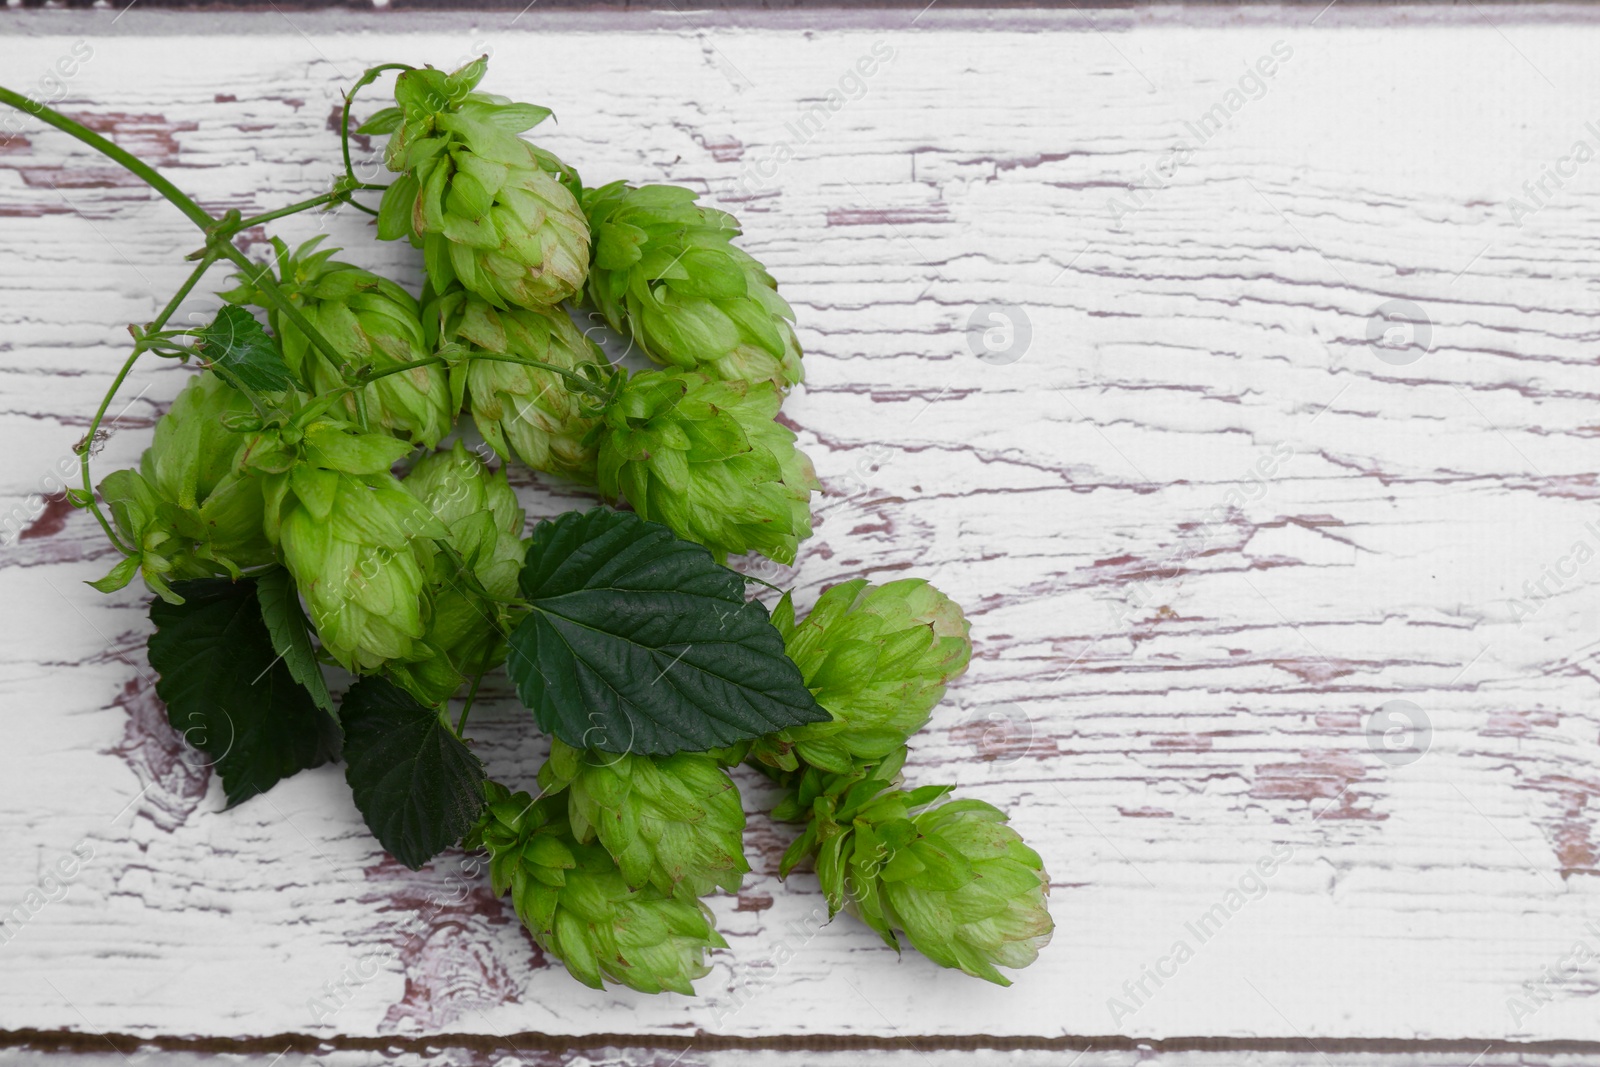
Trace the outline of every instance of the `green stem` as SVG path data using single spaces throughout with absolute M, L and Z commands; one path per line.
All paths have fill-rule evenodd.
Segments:
M 345 361 L 327 340 L 302 314 L 278 285 L 272 273 L 270 264 L 255 264 L 241 251 L 230 243 L 222 242 L 215 247 L 217 251 L 243 269 L 254 284 L 260 287 L 269 302 L 279 311 L 337 368 Z
M 349 141 L 349 126 L 353 101 L 358 91 L 363 87 L 375 81 L 379 75 L 388 70 L 414 70 L 409 64 L 389 63 L 367 69 L 345 96 L 341 125 L 341 145 L 346 173 L 351 181 L 355 181 Z
M 242 231 L 292 214 L 345 199 L 348 194 L 342 191 L 335 191 L 241 220 L 229 227 L 232 232 Z
M 117 145 L 79 123 L 42 104 L 35 104 L 24 96 L 0 86 L 0 102 L 33 113 L 47 123 L 77 138 L 128 169 L 168 199 L 208 235 L 208 252 L 217 252 L 248 271 L 255 266 L 242 252 L 232 245 L 230 238 L 241 227 L 243 219 L 219 228 L 219 222 L 179 189 L 148 165 Z M 343 361 L 327 341 L 292 305 L 264 270 L 258 283 L 278 309 L 326 356 L 337 366 Z M 292 206 L 292 210 L 303 210 L 315 204 L 316 200 Z M 285 210 L 268 216 L 279 217 L 291 211 Z
M 256 413 L 263 419 L 270 417 L 270 413 L 264 401 L 235 374 L 224 367 L 215 363 L 211 363 L 207 365 L 210 370 L 221 378 L 231 387 L 242 394 L 248 399 Z
M 341 202 L 375 215 L 376 211 L 351 199 L 350 193 L 357 190 L 383 191 L 388 186 L 357 183 L 345 185 L 331 192 L 306 200 L 241 220 L 225 228 L 224 232 L 228 235 L 290 215 L 321 206 Z
M 198 283 L 206 271 L 215 263 L 217 256 L 208 252 L 204 255 L 191 273 L 157 316 L 146 328 L 147 333 L 161 330 L 177 310 L 183 301 Z
M 609 399 L 609 394 L 575 372 L 544 362 L 520 357 L 482 352 L 467 353 L 466 358 L 511 363 L 540 369 L 555 373 L 573 384 L 582 391 L 601 400 Z
M 606 392 L 574 372 L 545 362 L 521 357 L 482 352 L 471 352 L 463 355 L 464 359 L 512 363 L 552 372 L 571 382 L 582 391 L 602 400 L 610 399 Z M 387 376 L 426 366 L 443 365 L 448 366 L 450 361 L 440 357 L 434 356 L 390 367 L 367 376 L 361 381 L 360 386 L 352 385 L 345 388 L 354 389 Z
M 348 194 L 340 191 L 245 220 L 232 211 L 226 219 L 219 221 L 149 165 L 106 138 L 49 107 L 0 86 L 0 103 L 23 111 L 72 136 L 126 168 L 167 199 L 207 235 L 207 244 L 199 265 L 150 326 L 149 333 L 161 328 L 205 272 L 217 259 L 224 256 L 249 273 L 255 266 L 230 240 L 239 229 L 307 209 Z M 119 371 L 79 447 L 81 468 L 88 506 L 115 547 L 130 555 L 94 500 L 89 458 L 99 426 L 114 396 L 146 346 L 136 340 L 134 349 Z M 268 298 L 336 367 L 343 362 L 326 338 L 295 308 L 270 275 L 270 267 L 263 267 L 256 281 Z M 377 76 L 377 67 L 367 80 Z
M 441 553 L 445 555 L 456 569 L 458 575 L 463 581 L 468 592 L 486 602 L 499 604 L 514 605 L 521 602 L 514 599 L 501 597 L 491 593 L 484 587 L 475 574 L 467 565 L 455 547 L 447 541 L 435 539 L 435 543 Z M 504 620 L 496 619 L 496 627 L 502 631 L 506 629 Z
M 122 542 L 96 503 L 91 472 L 91 456 L 96 435 L 107 410 L 139 357 L 146 349 L 142 341 L 136 341 L 134 348 L 120 369 L 103 399 L 81 443 L 80 464 L 84 493 L 88 508 L 102 527 L 112 544 L 125 554 L 133 554 Z M 174 295 L 146 328 L 145 333 L 160 331 L 215 261 L 215 255 L 207 254 L 196 266 Z
M 448 366 L 448 360 L 435 356 L 400 364 L 368 376 L 355 383 L 348 383 L 339 388 L 320 394 L 299 410 L 294 417 L 295 424 L 303 427 L 330 409 L 346 395 L 354 395 L 358 411 L 358 424 L 362 424 L 361 408 L 364 404 L 364 389 L 370 383 L 386 376 L 428 366 Z
M 184 359 L 193 354 L 192 346 L 178 344 L 167 337 L 151 337 L 147 335 L 144 347 L 146 351 L 152 352 L 160 356 L 171 358 Z M 196 331 L 183 331 L 191 334 Z
M 87 432 L 77 446 L 80 454 L 80 466 L 87 507 L 95 517 L 113 545 L 125 555 L 134 555 L 134 550 L 123 543 L 101 511 L 95 498 L 90 467 L 90 459 L 99 425 L 115 394 L 132 369 L 143 349 L 136 343 L 133 350 L 122 365 L 93 419 Z
M 176 206 L 202 230 L 214 225 L 216 220 L 183 192 L 148 165 L 106 138 L 49 107 L 0 86 L 0 102 L 34 115 L 46 123 L 82 141 L 131 171 Z
M 397 365 L 371 374 L 362 379 L 359 384 L 351 384 L 344 387 L 347 391 L 354 391 L 384 377 L 427 366 L 448 366 L 448 361 L 441 357 L 433 356 Z

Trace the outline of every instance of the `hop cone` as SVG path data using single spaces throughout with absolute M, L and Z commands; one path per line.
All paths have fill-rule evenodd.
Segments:
M 549 796 L 566 790 L 571 829 L 579 841 L 598 840 L 616 861 L 625 883 L 634 887 L 649 885 L 663 893 L 700 897 L 718 887 L 736 892 L 749 868 L 741 847 L 745 819 L 736 785 L 712 757 L 698 752 L 659 757 L 579 750 L 553 738 L 551 754 L 539 775 L 541 789 Z
M 323 335 L 352 368 L 381 371 L 430 356 L 416 300 L 399 285 L 362 268 L 331 259 L 337 249 L 317 250 L 321 235 L 301 245 L 292 255 L 280 240 L 273 238 L 280 286 L 307 321 Z M 432 449 L 452 428 L 454 409 L 445 370 L 435 365 L 387 375 L 366 386 L 360 395 L 372 423 Z M 222 295 L 230 301 L 268 308 L 270 325 L 281 345 L 286 364 L 317 394 L 343 388 L 345 367 L 331 361 L 246 278 L 240 286 Z M 348 393 L 342 402 L 347 417 L 357 416 L 357 396 Z
M 995 967 L 1022 968 L 1031 963 L 1049 940 L 1054 926 L 1047 909 L 1048 881 L 1041 859 L 1006 823 L 1004 812 L 977 800 L 944 801 L 950 787 L 895 788 L 903 752 L 877 765 L 830 777 L 811 770 L 802 775 L 796 794 L 773 814 L 790 818 L 802 805 L 810 810 L 810 823 L 784 855 L 780 870 L 785 875 L 802 859 L 812 856 L 831 911 L 848 910 L 876 930 L 891 947 L 900 948 L 896 930 L 933 961 L 1004 986 L 1011 984 Z
M 711 548 L 719 557 L 756 550 L 781 563 L 793 563 L 799 541 L 811 534 L 809 492 L 819 487 L 809 460 L 794 447 L 794 433 L 774 420 L 782 397 L 770 382 L 718 381 L 691 370 L 642 371 L 631 378 L 607 410 L 599 444 L 598 481 L 603 495 L 625 498 L 641 516 L 667 525 L 680 536 Z
M 267 473 L 265 528 L 279 543 L 284 561 L 304 599 L 324 648 L 350 671 L 370 671 L 390 660 L 411 658 L 425 633 L 422 595 L 434 552 L 433 540 L 449 533 L 388 470 L 411 446 L 385 434 L 359 434 L 350 425 L 328 420 L 312 424 L 300 435 L 290 431 L 264 431 L 252 445 L 248 462 Z
M 165 415 L 158 421 L 152 446 L 143 454 L 139 469 L 114 472 L 98 486 L 119 532 L 135 551 L 93 586 L 107 592 L 123 587 L 138 573 L 164 599 L 181 603 L 168 582 L 227 573 L 237 576 L 241 569 L 272 562 L 272 548 L 262 532 L 263 488 L 254 476 L 236 468 L 246 437 L 229 429 L 222 420 L 247 416 L 252 411 L 248 400 L 209 370 L 193 377 Z
M 946 685 L 966 671 L 971 651 L 967 623 L 959 606 L 923 579 L 902 579 L 876 587 L 859 578 L 827 589 L 804 622 L 796 624 L 793 605 L 786 597 L 774 612 L 773 622 L 785 638 L 786 650 L 821 705 L 832 714 L 832 721 L 791 729 L 780 740 L 792 744 L 799 758 L 814 766 L 841 773 L 849 770 L 853 761 L 881 759 L 902 745 L 923 725 L 944 694 Z M 774 749 L 783 751 L 782 743 L 758 752 L 762 759 L 793 770 L 793 762 L 770 758 Z
M 155 427 L 153 445 L 141 456 L 140 471 L 162 496 L 186 509 L 195 509 L 234 471 L 236 458 L 245 436 L 228 428 L 223 419 L 249 415 L 253 410 L 248 399 L 213 372 L 205 370 L 191 378 Z
M 783 389 L 804 379 L 800 348 L 792 326 L 793 311 L 777 292 L 776 282 L 755 259 L 730 243 L 741 232 L 735 218 L 721 211 L 697 207 L 693 190 L 663 185 L 632 187 L 619 182 L 583 192 L 583 204 L 593 234 L 594 252 L 586 291 L 589 300 L 615 330 L 626 329 L 656 362 L 706 373 L 714 378 L 770 382 Z
M 576 294 L 584 282 L 589 256 L 589 225 L 568 186 L 576 177 L 558 159 L 515 136 L 549 117 L 547 109 L 473 91 L 486 71 L 486 60 L 480 59 L 450 75 L 430 69 L 404 71 L 397 80 L 395 108 L 384 110 L 362 127 L 362 133 L 393 133 L 385 154 L 388 168 L 403 175 L 386 190 L 377 223 L 381 239 L 407 237 L 422 250 L 433 290 L 444 293 L 454 281 L 498 307 L 546 308 Z
M 464 843 L 467 848 L 484 847 L 490 854 L 490 880 L 496 893 L 510 892 L 517 914 L 542 949 L 563 961 L 575 979 L 601 989 L 603 977 L 649 994 L 668 990 L 692 996 L 691 981 L 710 972 L 704 957 L 710 949 L 728 947 L 712 925 L 710 911 L 698 901 L 665 893 L 651 886 L 630 889 L 610 854 L 598 844 L 581 844 L 574 835 L 559 797 L 535 800 L 526 793 L 510 794 L 502 785 L 487 783 L 488 804 L 481 822 Z
M 492 473 L 458 441 L 451 450 L 429 455 L 418 462 L 401 483 L 448 530 L 446 541 L 463 563 L 470 577 L 459 573 L 454 560 L 444 552 L 433 554 L 423 595 L 425 631 L 404 663 L 390 663 L 389 672 L 424 703 L 438 704 L 449 698 L 464 681 L 502 662 L 506 651 L 499 625 L 498 604 L 479 595 L 476 586 L 496 598 L 514 597 L 524 552 L 521 536 L 526 517 L 503 472 Z
M 878 851 L 871 855 L 888 857 L 881 868 L 881 899 L 885 921 L 902 930 L 913 946 L 939 964 L 1004 986 L 1010 982 L 995 969 L 997 965 L 1015 969 L 1030 965 L 1050 939 L 1054 927 L 1047 908 L 1049 882 L 1040 857 L 1006 823 L 1006 814 L 978 800 L 959 800 L 935 807 L 912 818 L 915 836 L 900 852 Z
M 489 359 L 465 359 L 453 369 L 453 381 L 464 390 L 479 431 L 503 459 L 514 455 L 533 468 L 594 484 L 596 452 L 593 442 L 585 443 L 597 419 L 586 412 L 582 398 L 559 374 L 531 366 Z M 464 344 L 469 352 L 484 352 L 532 360 L 575 371 L 587 365 L 605 366 L 605 357 L 563 311 L 498 310 L 483 300 L 456 290 L 430 305 L 429 325 L 438 329 L 440 342 Z

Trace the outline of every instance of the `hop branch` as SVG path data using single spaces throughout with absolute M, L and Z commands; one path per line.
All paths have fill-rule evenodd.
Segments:
M 770 616 L 725 561 L 752 552 L 792 565 L 811 530 L 816 475 L 778 411 L 805 373 L 792 309 L 765 268 L 738 245 L 739 223 L 682 188 L 617 182 L 588 188 L 573 167 L 527 137 L 551 112 L 479 90 L 488 65 L 482 58 L 452 73 L 389 62 L 366 70 L 346 95 L 339 129 L 343 171 L 326 193 L 257 214 L 213 216 L 148 164 L 69 117 L 0 88 L 0 103 L 23 108 L 129 169 L 175 206 L 202 235 L 189 276 L 150 322 L 129 327 L 133 345 L 76 447 L 82 482 L 68 496 L 91 513 L 122 557 L 93 587 L 109 593 L 139 578 L 154 594 L 149 657 L 172 722 L 216 767 L 231 806 L 341 754 L 355 803 L 381 846 L 414 869 L 456 844 L 487 852 L 491 888 L 507 895 L 535 941 L 585 984 L 688 993 L 724 943 L 703 898 L 744 884 L 744 807 L 728 767 L 747 760 L 786 787 L 773 815 L 803 823 L 781 866 L 814 865 L 833 912 L 852 911 L 897 949 L 905 940 L 938 963 L 1004 984 L 997 967 L 1025 967 L 1051 935 L 1044 866 L 995 808 L 936 787 L 901 788 L 907 745 L 971 657 L 961 609 L 925 581 L 847 582 L 825 592 L 802 622 L 786 593 Z M 373 216 L 375 237 L 412 246 L 427 280 L 419 295 L 313 239 L 253 263 L 237 237 L 302 212 L 348 206 Z M 481 684 L 502 670 L 551 743 L 534 796 L 490 780 L 465 731 Z M 144 354 L 199 364 L 136 467 L 91 479 L 108 408 Z M 531 534 L 507 473 L 515 463 L 632 509 L 575 511 L 540 522 Z M 387 185 L 359 179 L 349 149 L 356 94 L 393 72 L 393 100 L 358 128 L 386 141 Z M 236 270 L 215 320 L 194 330 L 168 326 L 181 305 L 219 262 Z M 582 312 L 626 344 L 634 366 L 619 366 L 573 318 Z M 323 669 L 332 664 L 359 676 L 336 704 Z

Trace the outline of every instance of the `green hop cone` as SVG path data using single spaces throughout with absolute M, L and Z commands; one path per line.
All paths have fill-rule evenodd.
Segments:
M 237 577 L 241 569 L 273 562 L 272 547 L 262 532 L 263 496 L 259 479 L 236 467 L 247 436 L 228 427 L 230 423 L 248 422 L 254 417 L 248 399 L 209 370 L 194 376 L 156 425 L 153 444 L 142 456 L 139 469 L 117 471 L 100 482 L 99 491 L 122 538 L 135 551 L 92 586 L 106 593 L 123 587 L 138 573 L 163 600 L 182 602 L 169 586 L 170 581 L 227 574 Z
M 923 579 L 903 579 L 876 586 L 860 578 L 830 588 L 820 598 L 804 622 L 796 623 L 793 605 L 787 594 L 773 613 L 773 623 L 784 636 L 787 654 L 799 667 L 808 687 L 832 716 L 832 721 L 790 729 L 772 743 L 757 745 L 758 759 L 791 771 L 795 764 L 782 756 L 789 749 L 812 766 L 839 773 L 849 771 L 854 761 L 882 759 L 903 744 L 926 723 L 949 683 L 966 671 L 971 652 L 968 623 L 958 605 Z
M 502 471 L 491 474 L 483 462 L 457 441 L 452 449 L 421 458 L 401 483 L 447 529 L 446 543 L 461 560 L 470 577 L 458 572 L 455 561 L 445 552 L 433 553 L 423 593 L 425 631 L 404 662 L 390 662 L 389 673 L 422 702 L 435 706 L 450 698 L 465 681 L 503 662 L 506 650 L 499 623 L 500 604 L 479 594 L 478 587 L 494 598 L 513 598 L 525 552 L 522 535 L 526 517 Z
M 516 136 L 549 117 L 548 109 L 473 91 L 486 71 L 486 59 L 480 59 L 451 74 L 431 69 L 408 70 L 397 78 L 396 107 L 380 112 L 361 128 L 364 133 L 393 133 L 385 154 L 388 168 L 403 175 L 385 191 L 377 223 L 380 239 L 408 238 L 422 250 L 432 289 L 444 293 L 454 281 L 498 307 L 548 308 L 578 293 L 585 279 L 589 256 L 589 226 L 571 189 L 576 177 L 560 160 Z
M 477 358 L 460 359 L 451 372 L 458 393 L 463 391 L 480 433 L 503 459 L 515 456 L 533 468 L 591 484 L 595 481 L 596 450 L 591 432 L 597 421 L 581 394 L 556 372 L 514 362 Z M 438 343 L 464 345 L 466 354 L 483 353 L 541 362 L 575 372 L 586 366 L 606 367 L 604 353 L 580 331 L 564 311 L 498 310 L 478 297 L 456 290 L 429 304 L 429 329 L 438 331 Z
M 630 889 L 612 856 L 598 844 L 583 844 L 574 837 L 561 798 L 535 799 L 489 781 L 486 786 L 488 804 L 479 826 L 463 841 L 466 849 L 483 848 L 489 853 L 491 885 L 497 894 L 510 893 L 517 914 L 541 949 L 563 961 L 574 978 L 598 990 L 606 978 L 644 993 L 668 990 L 692 996 L 692 981 L 709 973 L 708 951 L 728 946 L 714 928 L 710 911 L 699 901 L 666 893 L 651 886 Z
M 193 376 L 156 425 L 152 446 L 141 456 L 140 471 L 162 496 L 186 509 L 195 509 L 210 496 L 234 471 L 236 457 L 246 438 L 226 424 L 249 416 L 254 412 L 247 397 L 209 370 Z
M 448 531 L 388 470 L 411 449 L 408 444 L 386 434 L 358 432 L 352 425 L 329 419 L 313 423 L 302 432 L 294 427 L 263 431 L 249 444 L 246 463 L 263 472 L 266 489 L 265 530 L 280 546 L 283 559 L 305 601 L 324 649 L 350 671 L 373 671 L 391 660 L 411 658 L 425 633 L 422 595 L 435 550 L 433 539 L 448 537 Z
M 493 596 L 508 598 L 515 595 L 526 549 L 522 534 L 526 516 L 503 470 L 493 472 L 458 440 L 451 449 L 421 458 L 401 482 L 449 531 L 448 543 L 461 555 L 479 583 Z
M 1011 984 L 995 966 L 1019 969 L 1030 965 L 1050 939 L 1054 928 L 1047 906 L 1049 883 L 1041 858 L 1007 824 L 1006 814 L 979 800 L 959 800 L 938 805 L 913 817 L 914 835 L 901 851 L 880 850 L 871 854 L 883 857 L 880 897 L 885 921 L 904 932 L 913 947 L 937 963 L 1001 985 Z
M 330 258 L 338 249 L 317 250 L 321 235 L 302 244 L 292 255 L 282 241 L 274 237 L 278 284 L 305 319 L 332 345 L 348 368 L 329 359 L 248 280 L 223 295 L 228 301 L 268 308 L 268 319 L 290 369 L 317 394 L 343 388 L 346 369 L 381 371 L 429 357 L 433 352 L 426 342 L 417 301 L 399 285 L 362 268 Z M 431 449 L 451 430 L 455 408 L 445 371 L 437 365 L 389 374 L 364 387 L 359 396 L 370 420 L 376 425 Z M 341 402 L 346 417 L 358 416 L 357 394 L 347 394 Z
M 779 869 L 785 877 L 802 859 L 812 858 L 832 913 L 847 910 L 871 926 L 891 947 L 900 948 L 897 930 L 917 949 L 937 963 L 1001 985 L 1011 984 L 995 967 L 1021 968 L 1031 964 L 1054 930 L 1047 906 L 1049 883 L 1040 858 L 1007 823 L 1003 811 L 977 800 L 946 800 L 950 786 L 897 789 L 903 749 L 876 766 L 861 766 L 846 775 L 826 775 L 808 769 L 774 816 L 809 815 L 807 827 L 786 852 Z
M 775 420 L 782 397 L 771 382 L 719 381 L 690 370 L 642 371 L 629 379 L 606 411 L 599 443 L 598 480 L 601 493 L 613 499 L 625 498 L 637 513 L 711 549 L 720 558 L 756 550 L 785 565 L 794 561 L 799 541 L 811 534 L 810 491 L 820 488 L 809 460 L 794 445 L 795 435 Z
M 615 330 L 626 330 L 656 362 L 705 373 L 715 378 L 772 382 L 782 389 L 804 380 L 800 347 L 794 331 L 792 309 L 777 292 L 776 282 L 756 260 L 730 242 L 742 232 L 732 215 L 696 206 L 697 193 L 685 188 L 661 185 L 634 187 L 620 182 L 584 191 L 582 201 L 593 235 L 593 256 L 586 291 L 588 300 Z
M 683 753 L 662 757 L 579 750 L 553 738 L 550 758 L 540 771 L 539 784 L 546 795 L 567 794 L 569 823 L 577 839 L 586 843 L 598 839 L 617 863 L 624 881 L 633 888 L 648 885 L 662 892 L 698 897 L 720 888 L 736 893 L 749 869 L 741 844 L 745 820 L 737 786 L 713 757 L 702 753 Z

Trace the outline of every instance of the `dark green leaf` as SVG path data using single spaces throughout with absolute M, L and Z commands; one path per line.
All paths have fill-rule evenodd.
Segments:
M 157 693 L 167 706 L 169 721 L 190 745 L 204 753 L 222 778 L 229 807 L 269 789 L 281 779 L 338 758 L 339 727 L 294 677 L 275 649 L 263 618 L 255 580 L 199 579 L 173 584 L 185 603 L 152 602 L 150 613 L 156 628 L 148 643 L 149 661 L 158 675 Z
M 311 627 L 300 603 L 297 589 L 290 574 L 285 568 L 277 567 L 257 577 L 257 592 L 262 614 L 276 652 L 287 666 L 292 677 L 306 688 L 320 708 L 331 713 L 334 709 L 321 668 L 316 659 L 310 636 Z
M 298 384 L 283 360 L 275 341 L 248 311 L 240 306 L 230 304 L 222 307 L 213 322 L 201 330 L 199 336 L 200 352 L 206 359 L 247 388 L 265 392 L 279 392 Z
M 394 857 L 411 869 L 418 869 L 439 852 L 457 843 L 476 822 L 484 805 L 482 764 L 435 712 L 386 680 L 369 676 L 358 681 L 343 698 L 341 719 L 345 730 L 346 778 L 370 831 Z
M 519 584 L 532 609 L 511 637 L 507 668 L 525 705 L 532 709 L 541 727 L 575 747 L 658 754 L 687 750 L 701 751 L 830 717 L 814 700 L 761 604 L 745 601 L 743 578 L 716 563 L 706 548 L 675 537 L 667 528 L 634 515 L 597 508 L 586 513 L 572 512 L 539 524 L 532 537 Z

